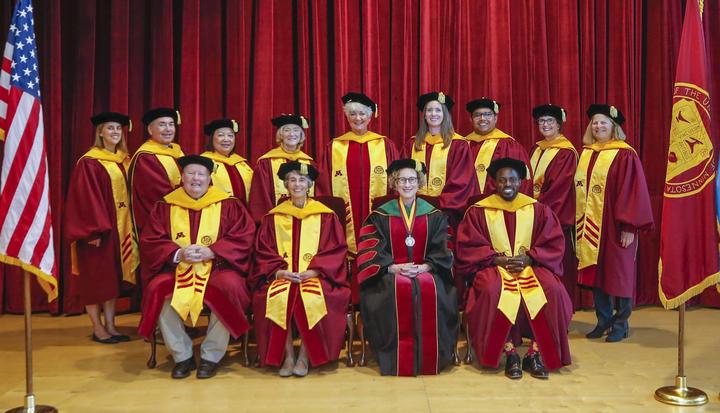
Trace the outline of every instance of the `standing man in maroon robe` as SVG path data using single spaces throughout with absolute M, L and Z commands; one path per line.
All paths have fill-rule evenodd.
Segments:
M 177 379 L 187 377 L 196 367 L 191 340 L 184 329 L 184 320 L 188 318 L 195 324 L 203 307 L 208 307 L 211 313 L 207 334 L 201 346 L 201 356 L 197 378 L 207 378 L 215 376 L 218 363 L 225 354 L 230 336 L 239 337 L 250 327 L 244 314 L 251 301 L 246 283 L 254 234 L 254 222 L 241 201 L 210 185 L 214 163 L 208 158 L 192 154 L 177 160 L 182 168 L 182 186 L 163 197 L 155 206 L 143 230 L 140 245 L 142 262 L 151 277 L 143 300 L 143 313 L 139 328 L 140 335 L 149 338 L 158 322 L 166 345 L 176 363 L 170 376 Z
M 177 164 L 177 159 L 184 155 L 179 145 L 174 143 L 176 132 L 176 126 L 181 123 L 179 112 L 170 108 L 155 108 L 146 112 L 142 119 L 150 138 L 140 146 L 133 156 L 129 170 L 129 183 L 131 194 L 130 202 L 136 236 L 140 238 L 140 233 L 155 203 L 178 186 L 180 182 L 180 171 Z
M 483 198 L 495 194 L 494 182 L 489 175 L 487 170 L 492 160 L 508 157 L 521 160 L 529 166 L 529 160 L 526 152 L 522 145 L 509 135 L 496 127 L 500 106 L 495 100 L 485 97 L 471 101 L 466 104 L 466 109 L 470 115 L 474 131 L 464 138 L 470 143 L 471 154 L 474 164 L 479 191 L 477 191 Z M 524 182 L 519 191 L 527 195 L 532 195 L 532 179 Z
M 493 368 L 498 367 L 502 353 L 506 355 L 505 375 L 511 379 L 521 379 L 523 370 L 528 371 L 533 378 L 548 379 L 548 370 L 554 370 L 571 363 L 567 332 L 572 313 L 571 302 L 558 276 L 562 271 L 562 261 L 564 250 L 564 239 L 558 220 L 550 208 L 519 192 L 522 180 L 526 178 L 527 168 L 523 161 L 510 158 L 502 158 L 491 163 L 487 172 L 495 180 L 496 193 L 471 206 L 459 226 L 457 245 L 457 267 L 472 280 L 465 312 L 472 344 L 481 365 Z M 515 347 L 523 335 L 532 338 L 528 351 L 522 362 Z

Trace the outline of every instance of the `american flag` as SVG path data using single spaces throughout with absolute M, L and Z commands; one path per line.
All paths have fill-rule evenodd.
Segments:
M 0 70 L 0 138 L 5 141 L 0 180 L 0 261 L 19 266 L 35 275 L 51 301 L 57 297 L 57 281 L 50 207 L 49 202 L 49 185 L 39 80 L 38 61 L 35 41 L 32 0 L 18 0 L 15 7 Z

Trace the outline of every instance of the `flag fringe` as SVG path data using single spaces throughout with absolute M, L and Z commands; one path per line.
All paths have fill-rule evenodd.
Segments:
M 57 279 L 51 275 L 41 270 L 37 267 L 26 263 L 15 257 L 12 257 L 0 254 L 0 262 L 11 265 L 17 266 L 35 275 L 36 275 L 38 282 L 48 296 L 48 302 L 54 301 L 58 296 L 58 290 Z
M 696 296 L 712 285 L 720 283 L 720 272 L 709 275 L 700 282 L 684 291 L 683 293 L 670 299 L 664 294 L 662 287 L 662 259 L 660 259 L 658 266 L 659 274 L 658 291 L 661 302 L 665 309 L 674 309 Z M 720 286 L 718 286 L 718 290 L 720 293 Z

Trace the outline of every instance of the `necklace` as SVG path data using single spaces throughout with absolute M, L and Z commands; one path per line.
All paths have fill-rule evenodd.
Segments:
M 405 239 L 405 245 L 412 248 L 415 244 L 415 240 L 412 235 L 412 231 L 414 224 L 416 208 L 417 203 L 414 199 L 409 215 L 407 212 L 405 206 L 403 204 L 401 199 L 398 199 L 399 204 L 405 227 L 407 235 Z

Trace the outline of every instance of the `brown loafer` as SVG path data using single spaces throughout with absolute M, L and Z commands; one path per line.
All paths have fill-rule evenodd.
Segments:
M 548 379 L 549 375 L 542 362 L 538 351 L 529 356 L 527 354 L 522 361 L 522 370 L 529 372 L 532 377 L 539 379 Z
M 521 361 L 519 355 L 516 353 L 512 353 L 506 357 L 505 373 L 506 377 L 510 378 L 510 379 L 514 380 L 521 379 L 522 375 Z
M 172 379 L 180 379 L 188 377 L 190 375 L 191 371 L 196 369 L 196 365 L 195 361 L 193 357 L 189 358 L 189 359 L 176 363 L 172 370 L 171 375 Z
M 196 375 L 197 379 L 205 379 L 210 378 L 215 376 L 218 368 L 218 363 L 212 362 L 201 358 L 199 366 Z

